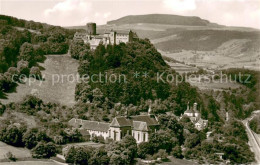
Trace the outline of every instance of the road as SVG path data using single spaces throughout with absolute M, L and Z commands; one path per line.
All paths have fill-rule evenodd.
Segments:
M 249 143 L 250 147 L 255 154 L 256 163 L 259 164 L 260 164 L 260 140 L 259 136 L 250 129 L 249 125 L 249 121 L 253 119 L 253 118 L 256 114 L 260 113 L 260 110 L 256 111 L 254 111 L 253 115 L 250 117 L 244 120 L 243 121 L 244 126 L 245 124 L 247 134 L 249 139 Z

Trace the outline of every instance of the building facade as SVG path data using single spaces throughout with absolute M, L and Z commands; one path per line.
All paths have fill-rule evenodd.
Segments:
M 92 121 L 77 119 L 74 118 L 69 121 L 69 125 L 80 130 L 87 130 L 89 133 L 91 139 L 95 136 L 102 136 L 105 140 L 109 138 L 112 139 L 116 141 L 120 141 L 123 137 L 127 135 L 131 135 L 136 139 L 137 143 L 146 142 L 147 142 L 150 134 L 155 132 L 159 129 L 159 125 L 154 115 L 138 115 L 140 116 L 120 117 L 115 117 L 112 121 L 111 123 Z

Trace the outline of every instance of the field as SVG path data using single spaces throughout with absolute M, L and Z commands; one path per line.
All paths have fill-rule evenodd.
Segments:
M 6 156 L 6 153 L 10 152 L 14 155 L 15 155 L 16 158 L 30 158 L 31 156 L 31 154 L 29 150 L 28 149 L 15 147 L 8 145 L 0 141 L 0 160 L 5 159 L 6 159 L 5 154 Z
M 44 81 L 39 81 L 32 78 L 27 79 L 26 83 L 20 85 L 16 88 L 16 92 L 7 94 L 7 99 L 1 99 L 0 101 L 5 104 L 12 102 L 17 102 L 22 100 L 24 96 L 30 94 L 34 94 L 46 102 L 55 102 L 59 103 L 63 105 L 71 106 L 75 104 L 74 98 L 75 88 L 77 81 L 76 82 L 78 64 L 76 60 L 72 59 L 69 55 L 46 55 L 47 58 L 44 63 L 40 64 L 45 70 L 42 71 L 42 76 L 43 74 Z
M 260 54 L 255 53 L 249 54 L 237 54 L 239 55 L 232 54 L 226 55 L 222 53 L 215 51 L 192 51 L 182 50 L 184 51 L 173 53 L 161 51 L 160 51 L 162 55 L 184 63 L 190 65 L 194 65 L 201 68 L 205 69 L 216 70 L 214 69 L 220 70 L 230 68 L 245 68 L 253 70 L 260 71 Z

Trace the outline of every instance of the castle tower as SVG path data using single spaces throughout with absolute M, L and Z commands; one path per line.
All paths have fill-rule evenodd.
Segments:
M 96 35 L 96 23 L 87 23 L 87 34 L 90 35 Z

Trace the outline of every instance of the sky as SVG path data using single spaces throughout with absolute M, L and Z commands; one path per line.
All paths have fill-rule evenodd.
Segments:
M 43 22 L 54 25 L 65 26 L 75 26 L 84 25 L 88 22 L 95 22 L 99 25 L 104 24 L 108 21 L 120 18 L 121 17 L 129 15 L 152 14 L 169 14 L 189 16 L 196 16 L 222 25 L 251 27 L 260 29 L 260 0 L 0 0 L 0 14 L 8 15 L 28 20 L 33 20 L 39 22 Z

